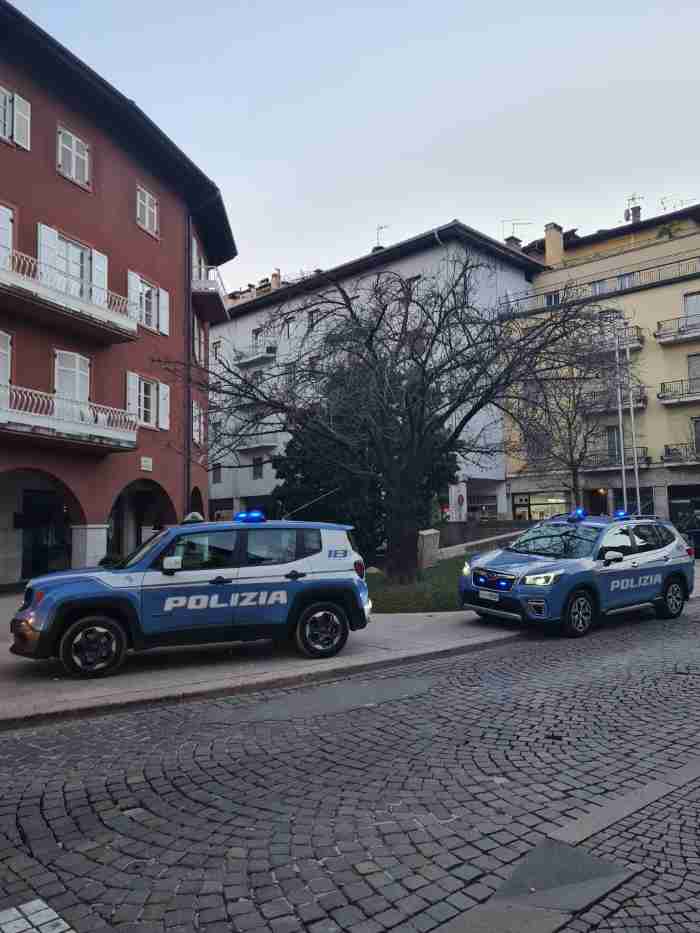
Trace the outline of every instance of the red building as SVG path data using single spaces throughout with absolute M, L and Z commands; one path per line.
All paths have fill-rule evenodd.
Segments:
M 209 325 L 227 320 L 225 295 L 216 267 L 237 254 L 220 191 L 139 108 L 9 4 L 0 0 L 0 585 L 52 570 L 95 563 L 109 550 L 126 554 L 153 528 L 178 521 L 191 507 L 207 513 L 206 396 L 162 365 L 164 359 L 196 365 L 207 351 Z

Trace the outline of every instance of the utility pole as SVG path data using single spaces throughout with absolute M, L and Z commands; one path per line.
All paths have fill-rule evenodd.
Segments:
M 623 411 L 621 379 L 620 364 L 620 345 L 619 328 L 615 327 L 615 359 L 617 398 L 618 418 L 619 442 L 621 468 L 621 477 L 623 497 L 623 508 L 626 513 L 628 508 L 624 446 Z
M 635 485 L 637 509 L 637 514 L 641 514 L 641 504 L 637 447 L 635 419 L 632 381 L 631 376 L 631 368 L 629 340 L 629 335 L 628 333 L 625 346 L 629 401 L 629 407 L 632 442 Z

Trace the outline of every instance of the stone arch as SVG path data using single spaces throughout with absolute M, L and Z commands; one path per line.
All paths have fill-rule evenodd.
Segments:
M 198 487 L 194 487 L 191 492 L 190 499 L 189 511 L 199 512 L 205 518 L 204 503 L 202 493 Z
M 123 556 L 131 552 L 156 531 L 177 523 L 177 514 L 171 498 L 163 487 L 152 479 L 138 479 L 127 484 L 116 497 L 109 515 L 107 535 L 107 554 Z
M 86 526 L 85 509 L 75 492 L 62 480 L 49 471 L 29 466 L 5 470 L 0 473 L 0 584 L 16 582 L 53 571 L 69 569 L 73 564 L 73 526 Z

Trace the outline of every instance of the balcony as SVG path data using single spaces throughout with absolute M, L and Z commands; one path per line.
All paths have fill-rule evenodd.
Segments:
M 644 342 L 644 334 L 641 327 L 637 325 L 632 325 L 620 329 L 619 334 L 619 349 L 624 351 L 628 346 L 631 352 L 641 350 Z M 606 336 L 595 339 L 594 346 L 603 351 L 614 351 L 616 344 L 615 336 Z
M 262 431 L 256 434 L 251 433 L 244 438 L 240 438 L 237 443 L 237 448 L 241 451 L 250 451 L 275 448 L 279 446 L 281 435 L 277 432 L 270 432 Z
M 661 383 L 659 392 L 657 394 L 658 399 L 665 405 L 673 405 L 686 404 L 700 401 L 700 379 L 692 379 L 690 380 L 679 380 Z
M 217 267 L 200 267 L 193 270 L 192 285 L 192 299 L 194 308 L 200 317 L 212 324 L 222 323 L 228 320 L 228 299 L 226 290 Z
M 700 465 L 700 453 L 695 444 L 687 443 L 679 444 L 665 445 L 663 458 L 664 464 L 670 467 L 689 465 Z
M 604 387 L 586 392 L 586 399 L 591 408 L 600 412 L 617 411 L 618 403 L 616 391 L 610 387 Z M 644 386 L 635 386 L 632 391 L 632 404 L 635 409 L 640 409 L 645 407 L 647 403 L 647 394 Z M 622 394 L 622 401 L 623 413 L 629 411 L 629 393 L 625 387 Z
M 686 342 L 694 340 L 700 340 L 700 315 L 688 315 L 659 321 L 654 335 L 659 344 L 665 345 Z
M 127 411 L 93 403 L 64 398 L 36 390 L 12 385 L 0 385 L 0 431 L 6 436 L 10 433 L 35 440 L 41 439 L 71 444 L 92 449 L 103 448 L 110 451 L 131 450 L 137 446 L 137 416 Z
M 602 450 L 588 452 L 583 470 L 588 471 L 620 470 L 621 466 L 621 459 L 619 450 L 602 449 Z M 636 447 L 638 465 L 640 469 L 650 466 L 650 459 L 647 446 Z M 624 448 L 624 456 L 626 469 L 632 469 L 634 465 L 634 448 Z
M 3 301 L 3 309 L 21 314 L 25 320 L 34 318 L 53 325 L 59 317 L 66 327 L 83 333 L 89 332 L 92 337 L 103 342 L 121 342 L 137 339 L 137 315 L 131 315 L 127 298 L 106 289 L 69 275 L 18 251 L 2 250 L 0 254 L 0 289 L 7 299 Z M 31 318 L 27 313 L 27 305 L 31 306 Z
M 236 352 L 237 357 L 236 361 L 239 366 L 248 366 L 270 361 L 276 358 L 278 350 L 278 343 L 276 338 L 261 338 L 251 344 L 246 348 L 238 349 Z
M 636 265 L 621 267 L 610 271 L 606 277 L 602 277 L 600 272 L 577 278 L 573 278 L 537 291 L 521 292 L 502 300 L 502 308 L 516 314 L 552 309 L 558 307 L 564 302 L 604 302 L 611 297 L 639 290 L 694 278 L 700 276 L 700 257 L 688 257 L 671 262 L 643 267 Z

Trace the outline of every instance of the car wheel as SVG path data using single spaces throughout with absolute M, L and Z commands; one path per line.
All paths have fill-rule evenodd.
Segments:
M 349 624 L 345 611 L 336 603 L 315 603 L 303 610 L 295 629 L 295 641 L 297 649 L 303 654 L 309 657 L 323 658 L 332 657 L 341 651 L 349 637 Z
M 673 577 L 667 581 L 663 592 L 661 604 L 657 606 L 656 610 L 658 618 L 667 619 L 674 619 L 679 617 L 682 613 L 685 601 L 685 592 L 684 587 L 681 581 L 678 577 Z
M 60 639 L 58 656 L 65 670 L 73 676 L 92 678 L 104 676 L 114 673 L 123 663 L 127 649 L 127 638 L 123 627 L 117 622 L 107 617 L 99 616 L 92 616 L 83 618 L 71 624 Z
M 591 630 L 596 618 L 596 607 L 592 596 L 586 590 L 578 589 L 571 594 L 567 602 L 562 623 L 562 631 L 569 637 L 576 638 L 585 636 Z

